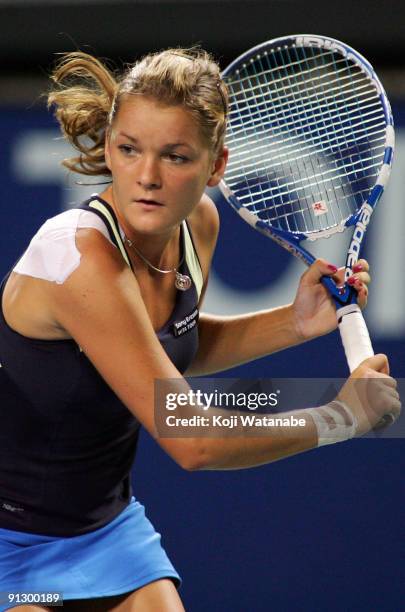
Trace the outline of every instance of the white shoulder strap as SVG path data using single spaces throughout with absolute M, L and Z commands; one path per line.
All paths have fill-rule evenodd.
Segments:
M 184 242 L 186 262 L 194 283 L 197 291 L 198 299 L 200 298 L 201 293 L 203 285 L 203 277 L 201 268 L 199 260 L 193 244 L 192 240 L 187 223 L 184 220 L 183 225 Z
M 128 257 L 118 228 L 113 217 L 106 206 L 96 198 L 87 204 L 91 208 L 98 210 L 104 217 L 108 222 L 110 226 L 116 240 L 117 245 L 125 261 L 130 268 L 132 268 L 131 264 Z

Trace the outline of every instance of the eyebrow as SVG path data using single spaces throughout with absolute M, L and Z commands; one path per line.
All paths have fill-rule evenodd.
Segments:
M 193 147 L 187 143 L 183 142 L 177 142 L 175 143 L 169 143 L 165 144 L 163 148 L 166 149 L 172 149 L 183 146 L 189 148 L 189 149 L 193 149 Z M 135 144 L 138 143 L 138 139 L 127 134 L 123 132 L 119 132 L 118 135 L 126 138 Z
M 123 132 L 120 132 L 116 135 L 121 136 L 122 136 L 126 138 L 135 143 L 139 142 L 138 141 L 137 139 Z

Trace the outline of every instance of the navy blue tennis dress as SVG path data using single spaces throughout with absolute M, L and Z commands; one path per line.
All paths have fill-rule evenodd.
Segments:
M 41 340 L 24 337 L 8 326 L 0 310 L 0 592 L 60 592 L 66 600 L 109 596 L 128 592 L 163 577 L 171 578 L 178 586 L 180 579 L 160 544 L 160 536 L 145 516 L 144 509 L 132 496 L 130 473 L 136 451 L 140 424 L 104 381 L 74 340 Z M 168 321 L 156 334 L 169 357 L 180 371 L 184 372 L 192 361 L 198 346 L 198 325 L 188 326 L 186 333 L 178 334 L 176 324 L 188 317 L 198 320 L 198 300 L 202 284 L 201 270 L 188 227 L 185 221 L 181 228 L 181 249 L 184 261 L 179 271 L 192 277 L 192 287 L 185 291 L 178 291 L 174 309 Z M 99 216 L 107 228 L 111 240 L 130 264 L 122 239 L 123 234 L 112 208 L 97 195 L 78 207 Z M 0 611 L 14 607 L 2 602 Z M 0 286 L 2 295 L 7 276 Z

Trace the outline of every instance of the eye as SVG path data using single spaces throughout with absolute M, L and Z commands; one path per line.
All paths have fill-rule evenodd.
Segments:
M 135 153 L 136 151 L 134 147 L 130 145 L 126 144 L 121 144 L 123 145 L 119 145 L 118 148 L 120 151 L 126 155 L 130 155 L 131 153 Z
M 174 164 L 183 164 L 189 161 L 189 159 L 185 156 L 172 153 L 166 153 L 168 154 L 164 154 L 164 157 Z

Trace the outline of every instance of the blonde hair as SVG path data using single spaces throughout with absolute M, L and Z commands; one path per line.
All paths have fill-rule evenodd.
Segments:
M 169 49 L 161 52 L 150 54 L 127 69 L 122 76 L 117 76 L 95 57 L 83 52 L 75 52 L 64 54 L 51 75 L 54 85 L 48 96 L 48 107 L 55 106 L 55 114 L 65 138 L 80 152 L 78 156 L 63 160 L 62 164 L 72 171 L 87 175 L 112 175 L 105 162 L 104 149 L 107 128 L 112 125 L 125 96 L 133 94 L 143 94 L 168 105 L 182 105 L 191 113 L 197 122 L 204 141 L 214 154 L 220 151 L 224 143 L 228 102 L 226 87 L 220 77 L 219 67 L 208 53 L 200 49 Z

